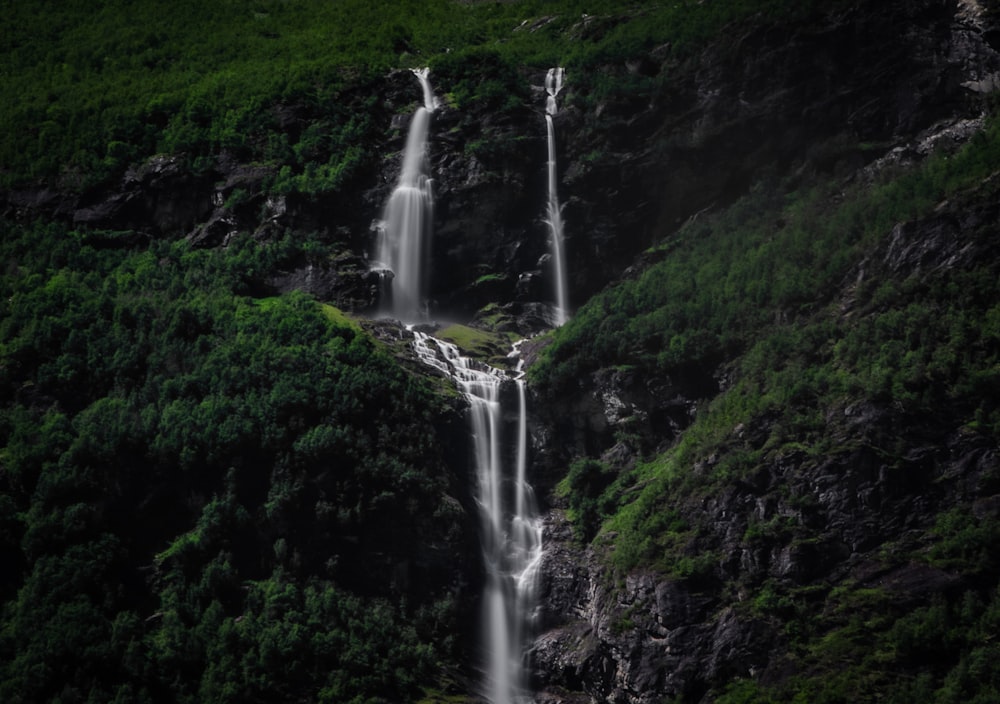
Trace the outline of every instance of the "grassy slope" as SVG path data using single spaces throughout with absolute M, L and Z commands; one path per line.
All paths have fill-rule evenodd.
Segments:
M 733 384 L 704 410 L 676 448 L 653 464 L 669 474 L 675 457 L 680 468 L 705 455 L 735 425 L 772 412 L 796 414 L 793 436 L 820 441 L 823 409 L 841 400 L 862 397 L 912 410 L 930 410 L 945 400 L 962 401 L 966 422 L 991 434 L 1000 429 L 1000 414 L 989 400 L 996 388 L 1000 318 L 993 262 L 934 278 L 868 280 L 853 295 L 859 310 L 847 317 L 840 311 L 845 276 L 887 239 L 895 223 L 919 219 L 950 200 L 989 201 L 997 191 L 1000 166 L 1000 123 L 996 119 L 957 155 L 935 157 L 911 172 L 885 174 L 876 186 L 823 184 L 812 190 L 785 195 L 765 184 L 724 212 L 691 223 L 652 251 L 663 253 L 663 260 L 589 301 L 572 320 L 552 334 L 553 343 L 529 373 L 543 393 L 556 393 L 602 367 L 628 365 L 650 375 L 673 373 L 727 359 L 735 372 Z
M 778 184 L 762 184 L 730 209 L 688 224 L 656 250 L 663 260 L 587 302 L 574 319 L 553 334 L 553 343 L 529 374 L 542 395 L 557 395 L 598 369 L 611 366 L 630 367 L 641 375 L 674 377 L 724 363 L 731 383 L 704 406 L 673 447 L 640 463 L 634 471 L 618 475 L 593 460 L 578 459 L 561 488 L 585 536 L 594 535 L 615 572 L 654 569 L 681 579 L 710 576 L 719 557 L 705 550 L 707 531 L 688 510 L 769 465 L 787 462 L 817 463 L 850 451 L 857 440 L 840 432 L 834 421 L 850 403 L 871 403 L 908 418 L 955 430 L 995 447 L 1000 429 L 1000 412 L 995 401 L 1000 385 L 1000 272 L 990 256 L 963 268 L 891 273 L 876 260 L 896 224 L 994 202 L 1000 191 L 1000 122 L 995 118 L 958 155 L 936 155 L 915 169 L 887 171 L 874 185 L 817 184 L 812 190 L 784 195 Z M 981 585 L 911 611 L 895 609 L 886 591 L 814 587 L 789 589 L 788 584 L 743 585 L 756 597 L 754 616 L 784 623 L 792 664 L 804 674 L 767 690 L 750 681 L 734 683 L 723 701 L 867 701 L 878 695 L 890 701 L 990 701 L 997 693 L 996 651 L 984 634 L 996 626 L 998 555 L 994 546 L 1000 535 L 1000 522 L 987 516 L 970 523 L 968 506 L 937 517 L 928 552 L 885 546 L 883 555 L 889 564 L 933 564 Z M 750 526 L 744 540 L 796 545 L 816 539 L 809 530 L 792 522 Z M 901 438 L 873 435 L 869 439 L 893 464 Z M 988 229 L 962 234 L 987 252 L 995 234 Z M 934 642 L 947 644 L 932 669 L 926 665 L 926 651 Z M 846 283 L 864 260 L 869 276 L 854 287 Z M 739 440 L 741 427 L 753 441 Z

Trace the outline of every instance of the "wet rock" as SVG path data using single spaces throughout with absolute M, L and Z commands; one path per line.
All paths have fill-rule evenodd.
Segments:
M 193 232 L 188 235 L 188 239 L 195 247 L 215 247 L 228 244 L 231 238 L 239 232 L 238 220 L 230 214 L 223 211 L 212 215 L 209 220 L 198 225 Z

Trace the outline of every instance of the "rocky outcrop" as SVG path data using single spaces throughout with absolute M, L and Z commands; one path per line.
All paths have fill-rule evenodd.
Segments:
M 568 73 L 555 123 L 572 306 L 579 304 L 631 265 L 637 254 L 700 211 L 728 203 L 765 174 L 849 173 L 937 122 L 975 116 L 1000 74 L 1000 61 L 991 43 L 998 34 L 979 3 L 968 0 L 924 0 L 914 3 L 865 0 L 794 22 L 759 19 L 728 29 L 725 38 L 696 55 L 678 61 L 667 46 L 601 69 L 602 80 L 631 88 L 594 95 L 592 76 Z M 408 71 L 399 71 L 340 98 L 371 115 L 376 126 L 366 160 L 335 193 L 281 194 L 274 190 L 275 168 L 242 163 L 238 154 L 223 152 L 195 173 L 180 155 L 160 155 L 127 172 L 119 181 L 80 195 L 41 189 L 6 193 L 4 210 L 25 217 L 50 212 L 87 227 L 134 230 L 155 237 L 186 236 L 199 246 L 224 246 L 236 232 L 262 239 L 312 231 L 364 258 L 374 245 L 373 222 L 378 220 L 396 179 L 408 121 L 421 96 L 419 84 Z M 435 202 L 431 310 L 467 319 L 488 303 L 548 303 L 554 290 L 544 217 L 546 168 L 543 68 L 523 70 L 525 101 L 515 108 L 471 101 L 459 109 L 446 97 L 452 87 L 431 77 L 440 105 L 432 117 L 429 154 Z M 371 298 L 348 276 L 342 293 L 331 275 L 315 291 L 362 311 L 371 310 Z M 274 106 L 273 119 L 294 143 L 310 123 L 310 108 L 292 104 Z M 614 25 L 615 17 L 588 16 L 573 31 L 583 37 Z M 316 274 L 298 271 L 288 281 L 313 280 Z
M 546 519 L 543 603 L 545 627 L 535 642 L 532 657 L 541 693 L 537 701 L 651 703 L 668 698 L 699 702 L 712 685 L 739 677 L 779 680 L 789 675 L 782 657 L 787 624 L 774 620 L 759 605 L 762 586 L 771 583 L 828 592 L 833 588 L 885 590 L 894 606 L 928 604 L 938 595 L 973 584 L 969 579 L 928 564 L 888 560 L 884 546 L 900 542 L 916 553 L 933 542 L 934 518 L 943 507 L 966 505 L 986 514 L 1000 505 L 995 478 L 1000 470 L 1000 455 L 993 444 L 955 430 L 936 432 L 922 425 L 903 457 L 891 462 L 877 445 L 861 447 L 819 460 L 793 453 L 765 465 L 756 475 L 679 509 L 686 520 L 699 528 L 689 547 L 694 555 L 711 555 L 711 565 L 702 573 L 681 577 L 648 572 L 613 576 L 600 555 L 615 542 L 611 535 L 605 547 L 579 547 L 561 509 L 550 510 Z M 881 429 L 898 434 L 898 423 L 913 423 L 882 407 L 842 408 L 830 427 L 852 437 Z M 765 442 L 767 427 L 741 430 L 748 442 Z
M 695 565 L 622 574 L 609 567 L 617 536 L 604 533 L 595 544 L 582 546 L 567 523 L 561 498 L 549 492 L 543 598 L 544 625 L 531 653 L 541 703 L 711 701 L 728 681 L 782 682 L 798 673 L 787 654 L 796 627 L 822 622 L 832 594 L 877 591 L 890 614 L 929 606 L 945 596 L 988 587 L 927 557 L 939 536 L 938 515 L 956 509 L 992 520 L 1000 503 L 1000 454 L 994 442 L 956 421 L 952 409 L 918 415 L 874 402 L 847 402 L 825 410 L 826 432 L 836 450 L 819 456 L 793 450 L 767 457 L 751 475 L 704 492 L 679 493 L 671 505 L 687 528 L 681 553 Z M 605 105 L 599 117 L 620 127 L 601 146 L 649 179 L 615 192 L 636 206 L 615 224 L 603 201 L 584 197 L 567 205 L 567 219 L 587 221 L 590 242 L 580 248 L 601 260 L 576 264 L 595 281 L 601 266 L 624 271 L 623 249 L 603 238 L 620 226 L 639 239 L 667 232 L 702 208 L 724 204 L 767 168 L 782 174 L 830 174 L 843 179 L 870 179 L 873 173 L 965 142 L 976 129 L 983 91 L 990 91 L 1000 66 L 987 16 L 979 2 L 853 3 L 807 26 L 759 25 L 731 44 L 711 48 L 687 65 L 670 67 L 678 77 L 655 105 L 624 115 Z M 728 386 L 725 361 L 716 368 L 695 370 L 685 381 L 637 376 L 626 369 L 601 369 L 559 398 L 535 406 L 541 482 L 551 488 L 575 456 L 597 457 L 620 469 L 684 433 L 698 404 Z M 986 261 L 1000 215 L 989 185 L 982 194 L 964 194 L 921 221 L 902 222 L 847 276 L 835 298 L 843 316 L 861 315 L 871 301 L 859 300 L 857 290 L 871 281 L 918 281 Z M 566 176 L 575 194 L 592 193 L 618 173 L 602 159 L 570 164 Z M 761 448 L 771 433 L 771 418 L 734 428 L 723 449 Z M 640 151 L 622 133 L 625 127 L 657 135 L 658 143 Z M 686 471 L 709 477 L 721 456 L 711 456 Z M 802 596 L 779 605 L 771 590 Z M 584 139 L 575 145 L 584 154 L 599 143 Z M 570 113 L 565 119 L 582 126 L 588 118 Z M 645 70 L 659 67 L 653 55 Z
M 366 260 L 352 255 L 347 255 L 328 262 L 313 263 L 308 261 L 294 261 L 291 268 L 277 271 L 269 276 L 266 283 L 274 292 L 304 291 L 343 310 L 354 310 L 371 308 L 377 303 L 380 282 L 377 274 L 368 270 Z

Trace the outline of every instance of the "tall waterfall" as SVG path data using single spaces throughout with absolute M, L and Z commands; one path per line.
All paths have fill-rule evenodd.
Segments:
M 379 229 L 375 268 L 391 270 L 392 278 L 388 289 L 391 293 L 388 303 L 383 303 L 384 312 L 404 320 L 416 320 L 420 318 L 424 304 L 433 213 L 432 183 L 427 174 L 427 142 L 431 115 L 435 108 L 433 93 L 428 78 L 429 69 L 412 69 L 423 89 L 424 104 L 415 111 L 411 121 L 404 151 L 402 169 L 398 182 L 387 203 Z
M 553 118 L 558 110 L 556 97 L 561 90 L 565 70 L 561 68 L 550 68 L 547 73 L 545 81 L 546 97 L 546 114 L 548 154 L 548 195 L 546 221 L 549 226 L 556 281 L 556 308 L 555 325 L 560 326 L 568 319 L 568 299 L 564 252 L 562 215 L 557 192 L 557 169 L 554 124 Z
M 415 331 L 415 349 L 422 360 L 452 377 L 468 400 L 481 524 L 483 556 L 486 570 L 482 620 L 485 678 L 483 694 L 491 704 L 525 704 L 531 700 L 524 657 L 536 606 L 538 574 L 542 554 L 541 523 L 532 487 L 527 480 L 527 433 L 525 385 L 523 379 L 515 378 L 518 401 L 515 450 L 515 469 L 513 475 L 504 472 L 503 434 L 501 388 L 510 378 L 502 371 L 463 357 L 455 346 Z

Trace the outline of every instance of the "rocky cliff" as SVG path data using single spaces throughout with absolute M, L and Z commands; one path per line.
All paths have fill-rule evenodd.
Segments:
M 549 493 L 543 625 L 532 652 L 541 702 L 784 701 L 797 696 L 826 701 L 925 696 L 885 681 L 954 671 L 960 657 L 944 646 L 937 663 L 929 662 L 930 643 L 892 645 L 879 631 L 903 631 L 937 608 L 957 625 L 952 604 L 962 599 L 989 598 L 997 583 L 995 551 L 990 550 L 976 569 L 946 558 L 961 515 L 992 536 L 996 526 L 1000 469 L 995 438 L 969 429 L 972 408 L 953 396 L 947 404 L 915 411 L 895 403 L 850 399 L 805 401 L 822 419 L 823 451 L 810 446 L 767 452 L 791 412 L 781 408 L 736 425 L 669 486 L 672 496 L 657 503 L 646 521 L 672 522 L 672 542 L 659 543 L 660 567 L 617 569 L 618 535 L 607 525 L 592 543 L 566 520 L 582 510 L 566 503 L 565 490 Z M 857 3 L 825 14 L 807 26 L 758 23 L 681 66 L 662 66 L 648 56 L 643 70 L 673 72 L 668 91 L 634 113 L 606 118 L 651 135 L 642 145 L 623 137 L 636 166 L 648 162 L 661 168 L 631 171 L 639 223 L 629 220 L 629 234 L 661 236 L 702 209 L 720 209 L 756 180 L 781 174 L 807 182 L 817 177 L 864 183 L 877 172 L 919 162 L 934 148 L 954 149 L 976 131 L 985 95 L 994 90 L 999 65 L 989 16 L 978 3 Z M 535 403 L 540 453 L 554 483 L 574 458 L 591 457 L 611 470 L 598 491 L 651 456 L 677 445 L 700 411 L 731 387 L 738 366 L 723 354 L 672 374 L 651 375 L 621 366 L 597 369 L 568 393 L 546 396 Z M 993 177 L 916 220 L 897 223 L 880 243 L 862 252 L 829 297 L 822 316 L 854 321 L 875 315 L 887 304 L 869 299 L 875 283 L 923 290 L 964 271 L 998 271 L 990 251 L 1000 220 Z M 606 251 L 600 232 L 619 233 L 599 212 L 608 202 L 575 203 L 592 223 L 590 253 Z M 720 482 L 713 474 L 734 456 L 763 449 L 745 471 Z M 571 181 L 574 193 L 586 193 L 609 173 L 576 167 Z M 647 478 L 610 501 L 626 505 L 652 480 Z M 867 684 L 849 685 L 837 679 L 854 677 L 862 660 Z M 633 276 L 657 259 L 649 254 L 634 265 Z
M 871 692 L 893 678 L 917 681 L 935 658 L 930 629 L 919 633 L 915 614 L 968 625 L 988 610 L 998 579 L 993 527 L 1000 516 L 1000 472 L 995 435 L 969 419 L 993 411 L 954 396 L 932 411 L 859 390 L 813 408 L 825 444 L 785 437 L 772 449 L 786 417 L 778 411 L 732 425 L 649 512 L 674 538 L 648 549 L 664 559 L 623 569 L 614 559 L 617 536 L 612 528 L 581 535 L 577 511 L 556 487 L 580 457 L 599 462 L 608 472 L 597 492 L 680 443 L 706 406 L 737 384 L 739 348 L 726 348 L 669 371 L 638 370 L 626 339 L 622 359 L 587 371 L 568 389 L 542 389 L 532 399 L 537 484 L 546 498 L 546 551 L 539 633 L 530 654 L 539 702 L 737 701 L 738 687 L 771 688 L 786 699 L 809 695 L 812 679 L 837 669 L 873 677 Z M 969 0 L 835 2 L 786 20 L 762 13 L 736 24 L 696 53 L 675 53 L 666 45 L 600 66 L 596 77 L 568 74 L 556 125 L 573 308 L 613 283 L 635 279 L 671 254 L 668 244 L 682 226 L 724 211 L 763 183 L 783 194 L 831 183 L 854 188 L 923 161 L 933 152 L 952 152 L 975 137 L 1000 83 L 1000 32 L 996 4 Z M 248 290 L 261 295 L 300 289 L 363 317 L 378 308 L 379 289 L 368 269 L 376 222 L 395 182 L 410 115 L 422 96 L 410 72 L 395 71 L 342 94 L 345 112 L 368 115 L 363 155 L 335 188 L 283 189 L 279 169 L 225 148 L 195 166 L 186 154 L 161 154 L 82 192 L 48 185 L 2 193 L 2 211 L 13 220 L 53 217 L 87 228 L 127 231 L 134 242 L 183 237 L 198 247 L 225 247 L 242 235 L 267 243 L 310 235 L 328 246 L 321 256 L 300 250 L 248 275 Z M 543 326 L 552 288 L 545 224 L 544 66 L 525 67 L 504 79 L 513 101 L 462 98 L 444 60 L 430 78 L 441 104 L 433 115 L 429 156 L 435 198 L 431 311 L 492 328 L 533 334 Z M 887 236 L 858 252 L 816 310 L 779 310 L 782 319 L 865 320 L 919 290 L 958 297 L 963 272 L 999 274 L 992 250 L 1000 218 L 995 177 L 940 204 L 919 218 L 892 223 Z M 318 118 L 316 106 L 294 100 L 269 106 L 267 120 L 294 145 Z M 629 12 L 583 16 L 570 30 L 582 38 L 609 31 Z M 624 504 L 653 483 L 640 475 L 614 499 Z M 956 645 L 933 671 L 941 680 L 959 666 Z M 909 622 L 912 631 L 891 644 L 880 635 Z M 754 456 L 741 473 L 722 472 L 737 457 Z M 526 344 L 525 357 L 535 360 L 548 340 Z
M 735 426 L 715 453 L 689 469 L 696 488 L 680 487 L 668 504 L 685 533 L 681 555 L 701 563 L 685 574 L 638 570 L 615 574 L 605 558 L 617 540 L 612 532 L 585 548 L 566 520 L 563 501 L 556 497 L 547 518 L 543 628 L 532 655 L 545 702 L 655 702 L 665 696 L 696 702 L 738 677 L 779 686 L 815 667 L 801 653 L 803 633 L 838 634 L 855 606 L 869 619 L 874 605 L 889 622 L 957 595 L 990 591 L 996 587 L 995 551 L 990 547 L 978 568 L 939 558 L 956 547 L 942 547 L 942 539 L 955 536 L 941 516 L 965 516 L 982 526 L 982 540 L 992 541 L 1000 513 L 1000 458 L 995 439 L 970 430 L 958 405 L 915 414 L 889 404 L 845 401 L 820 408 L 831 450 L 818 456 L 809 449 L 772 452 L 739 481 L 720 484 L 709 479 L 716 464 L 729 454 L 770 445 L 778 417 L 762 417 L 752 424 Z M 837 297 L 842 315 L 856 314 L 855 281 L 867 276 L 935 278 L 952 269 L 970 268 L 988 254 L 1000 213 L 982 192 L 970 202 L 951 204 L 934 217 L 895 228 L 889 243 L 860 265 Z M 572 415 L 592 433 L 605 433 L 627 421 L 633 430 L 653 404 L 689 407 L 695 400 L 630 392 L 605 375 Z M 636 463 L 634 446 L 621 442 L 603 449 L 602 459 L 622 473 Z M 550 430 L 546 444 L 563 438 L 581 454 L 594 453 L 594 442 L 580 443 L 581 433 Z M 855 605 L 854 598 L 876 593 L 877 604 Z M 942 651 L 942 662 L 956 656 Z M 979 550 L 970 544 L 957 550 Z

